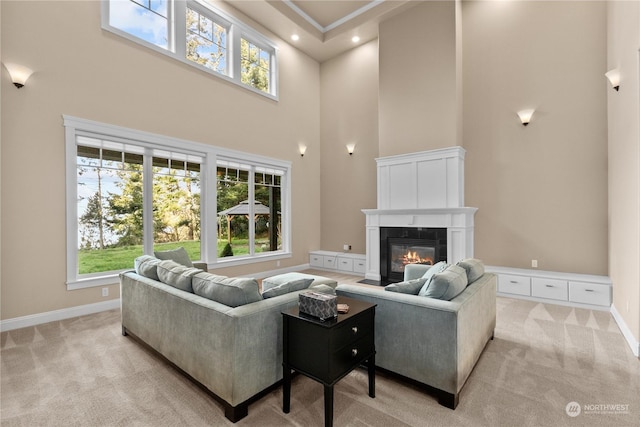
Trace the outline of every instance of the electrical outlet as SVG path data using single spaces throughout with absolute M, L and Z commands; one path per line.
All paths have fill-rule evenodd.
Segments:
M 351 249 L 351 245 L 347 244 L 344 244 L 343 246 L 343 250 L 346 251 L 350 251 Z
M 103 288 L 102 289 L 102 297 L 107 297 L 109 294 L 109 288 L 105 287 Z
M 537 268 L 538 266 L 538 260 L 533 259 L 531 262 L 532 269 L 533 268 Z
M 279 260 L 277 261 L 276 262 L 276 266 L 279 267 L 281 266 L 279 265 L 281 265 Z

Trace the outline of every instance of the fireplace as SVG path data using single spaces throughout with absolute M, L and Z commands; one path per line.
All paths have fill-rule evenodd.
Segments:
M 432 265 L 438 262 L 447 260 L 447 228 L 422 228 L 400 227 L 380 227 L 380 274 L 382 283 L 391 283 L 403 281 L 405 266 L 413 263 Z

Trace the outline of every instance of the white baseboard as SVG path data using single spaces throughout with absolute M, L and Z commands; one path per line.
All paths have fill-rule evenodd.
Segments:
M 100 312 L 120 308 L 120 298 L 102 302 L 84 305 L 31 315 L 8 319 L 0 321 L 0 332 L 8 331 L 37 325 L 71 318 Z
M 618 325 L 623 335 L 627 341 L 633 353 L 636 357 L 640 357 L 640 342 L 635 338 L 624 320 L 613 304 L 612 303 L 611 309 L 611 313 L 614 319 Z

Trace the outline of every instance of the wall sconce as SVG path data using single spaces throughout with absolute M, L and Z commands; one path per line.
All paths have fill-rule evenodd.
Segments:
M 521 121 L 524 126 L 527 126 L 531 120 L 533 114 L 535 110 L 533 109 L 525 109 L 527 110 L 522 110 L 517 113 Z
M 614 90 L 619 91 L 620 81 L 620 73 L 618 69 L 615 69 L 608 71 L 605 75 L 609 81 L 612 86 Z
M 306 154 L 307 146 L 303 144 L 298 144 L 298 149 L 301 156 L 302 157 L 304 157 L 305 152 Z
M 346 145 L 347 150 L 350 156 L 353 154 L 356 145 L 355 143 L 351 143 Z
M 8 64 L 6 63 L 4 64 L 10 75 L 11 79 L 14 84 L 18 89 L 24 86 L 28 78 L 33 74 L 32 70 L 26 67 L 19 65 L 10 63 Z

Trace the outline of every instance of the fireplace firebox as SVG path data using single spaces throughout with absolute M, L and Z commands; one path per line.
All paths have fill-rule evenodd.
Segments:
M 438 262 L 447 260 L 447 228 L 416 228 L 394 227 L 380 227 L 380 268 L 382 284 L 399 282 L 403 280 L 405 266 L 414 263 L 432 265 Z

